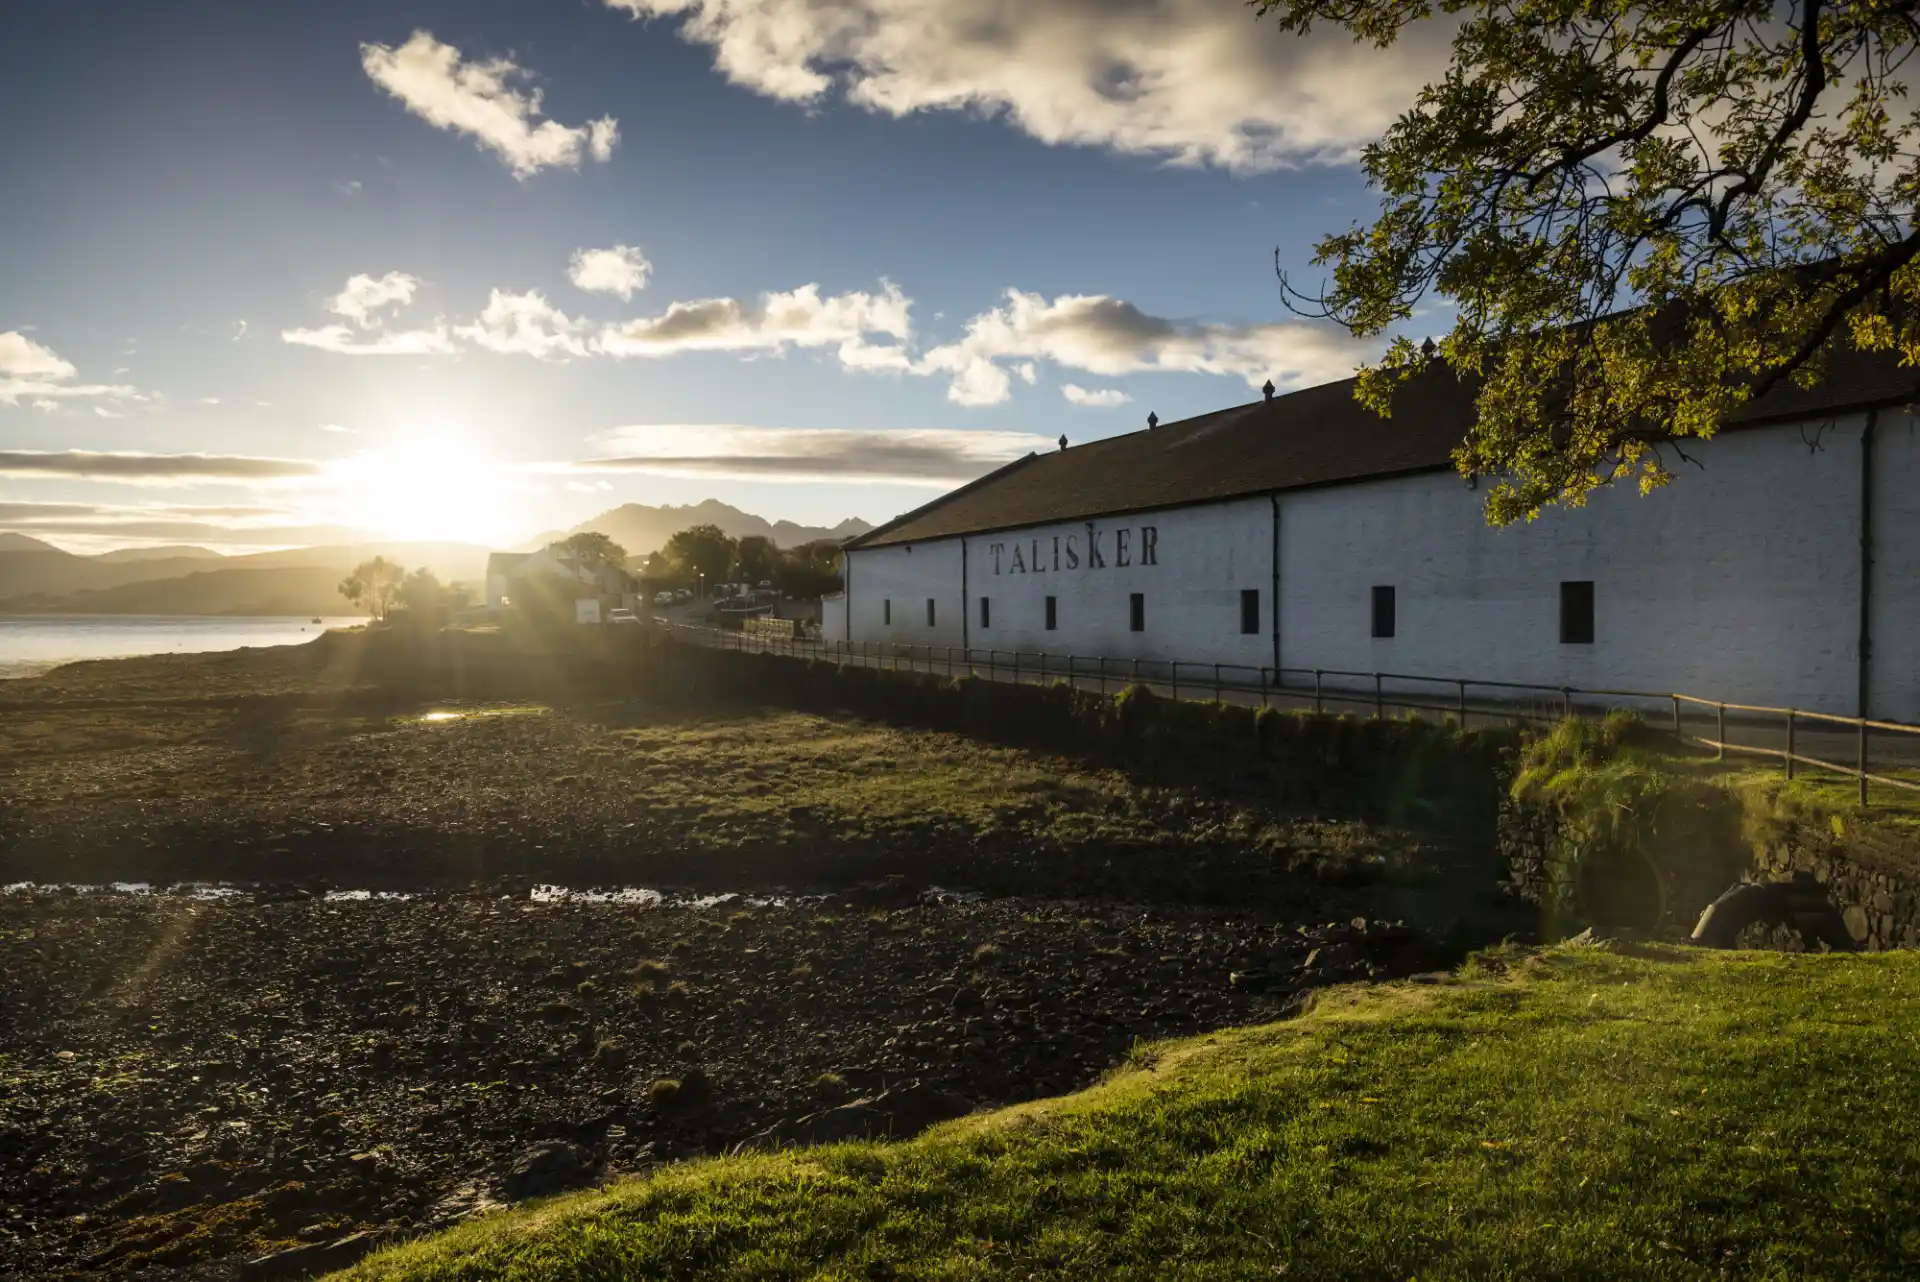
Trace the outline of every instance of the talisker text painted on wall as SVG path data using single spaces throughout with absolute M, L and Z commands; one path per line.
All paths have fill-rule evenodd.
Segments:
M 1106 532 L 1089 523 L 1084 534 L 1069 534 L 990 543 L 994 575 L 1035 573 L 1157 565 L 1157 526 L 1121 527 Z

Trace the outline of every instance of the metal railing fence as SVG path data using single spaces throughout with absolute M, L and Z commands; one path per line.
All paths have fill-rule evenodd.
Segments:
M 1474 717 L 1517 724 L 1551 724 L 1572 715 L 1592 715 L 1623 707 L 1666 722 L 1676 739 L 1712 749 L 1721 761 L 1731 752 L 1782 760 L 1789 781 L 1802 765 L 1858 779 L 1860 805 L 1867 805 L 1869 783 L 1920 793 L 1920 780 L 1873 772 L 1873 765 L 1920 769 L 1920 725 L 1773 706 L 1736 703 L 1684 694 L 1375 671 L 1261 666 L 878 642 L 852 642 L 760 635 L 686 624 L 670 624 L 671 636 L 686 644 L 944 676 L 1043 684 L 1058 681 L 1105 694 L 1136 684 L 1172 698 L 1264 706 L 1310 706 L 1314 712 L 1364 713 L 1380 719 L 1392 712 L 1427 712 L 1457 717 L 1463 727 Z M 1733 740 L 1729 726 L 1785 741 L 1780 744 Z M 1851 747 L 1852 764 L 1833 759 L 1831 744 Z M 1875 749 L 1874 734 L 1895 737 Z

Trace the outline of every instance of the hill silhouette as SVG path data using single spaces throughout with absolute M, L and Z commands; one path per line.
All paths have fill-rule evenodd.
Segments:
M 336 587 L 360 561 L 379 554 L 410 568 L 427 567 L 445 582 L 463 582 L 481 595 L 488 548 L 458 543 L 385 543 L 304 548 L 209 559 L 203 548 L 145 559 L 76 555 L 42 544 L 37 550 L 0 543 L 0 612 L 177 614 L 334 615 L 351 612 Z
M 717 500 L 709 499 L 696 504 L 655 506 L 631 503 L 606 511 L 564 532 L 546 534 L 526 545 L 524 550 L 534 550 L 571 533 L 596 532 L 608 535 L 632 556 L 642 556 L 662 548 L 672 535 L 695 525 L 715 524 L 732 538 L 767 537 L 784 549 L 822 540 L 841 541 L 871 529 L 871 523 L 853 517 L 832 526 L 809 526 L 785 520 L 772 522 Z

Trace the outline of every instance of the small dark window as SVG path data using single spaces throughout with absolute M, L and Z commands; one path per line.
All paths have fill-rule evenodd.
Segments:
M 936 608 L 935 599 L 929 598 L 926 602 L 926 621 L 928 627 L 934 627 L 936 618 Z
M 1134 632 L 1144 632 L 1144 593 L 1132 593 L 1129 598 L 1130 616 L 1130 630 Z
M 883 625 L 890 626 L 891 622 L 891 604 L 890 599 L 883 599 Z
M 980 597 L 979 604 L 980 627 L 985 628 L 990 627 L 990 600 L 986 597 Z
M 1381 639 L 1392 638 L 1396 635 L 1396 611 L 1395 588 L 1389 585 L 1372 587 L 1372 637 Z
M 1560 585 L 1560 639 L 1563 644 L 1593 644 L 1595 636 L 1595 608 L 1594 585 L 1593 581 L 1563 581 Z
M 1260 629 L 1259 591 L 1255 589 L 1243 589 L 1240 594 L 1240 630 L 1242 634 L 1257 634 Z
M 1044 624 L 1046 630 L 1057 630 L 1057 597 L 1049 595 L 1045 597 Z

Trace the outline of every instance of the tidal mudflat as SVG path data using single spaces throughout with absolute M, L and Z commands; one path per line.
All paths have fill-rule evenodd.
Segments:
M 1454 855 L 1405 832 L 1282 812 L 1233 791 L 1170 786 L 1070 760 L 846 718 L 755 708 L 669 711 L 634 702 L 435 705 L 372 687 L 313 647 L 80 665 L 0 688 L 0 883 L 23 883 L 0 898 L 0 1272 L 23 1277 L 176 1267 L 219 1278 L 273 1253 L 293 1272 L 508 1201 L 679 1158 L 873 1127 L 911 1129 L 940 1114 L 1055 1094 L 1096 1080 L 1144 1041 L 1282 1017 L 1316 986 L 1443 966 L 1500 914 L 1487 892 L 1442 904 L 1411 889 Z M 872 1098 L 913 1102 L 904 1112 L 833 1111 Z M 134 891 L 74 891 L 56 883 L 142 882 Z

